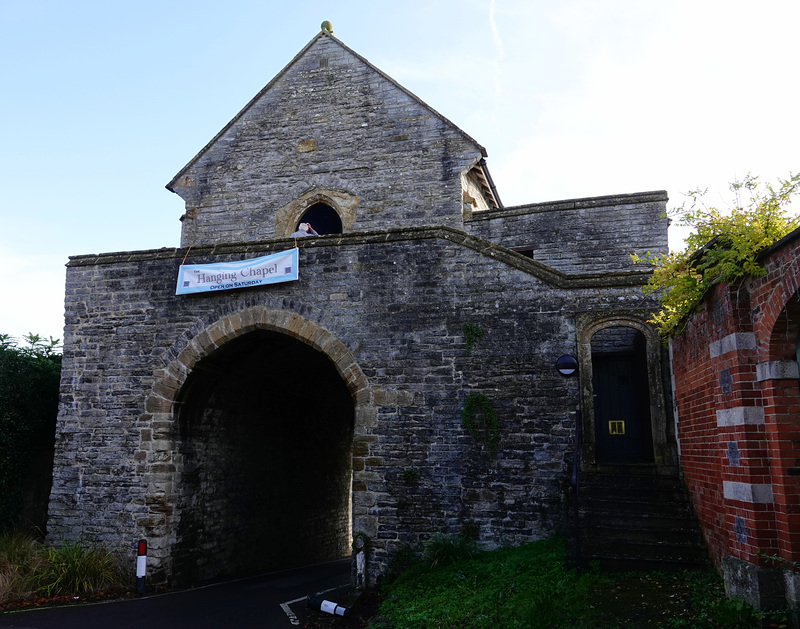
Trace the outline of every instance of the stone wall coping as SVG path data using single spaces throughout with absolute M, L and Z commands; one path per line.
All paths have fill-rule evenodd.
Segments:
M 581 198 L 521 205 L 496 209 L 474 211 L 468 221 L 474 222 L 482 220 L 489 220 L 505 218 L 534 213 L 541 213 L 566 210 L 589 209 L 594 209 L 611 206 L 668 201 L 668 193 L 663 190 L 644 192 Z
M 263 255 L 295 246 L 302 249 L 309 248 L 348 246 L 432 239 L 443 239 L 470 249 L 478 253 L 514 267 L 556 287 L 572 289 L 618 286 L 640 286 L 646 283 L 651 271 L 631 271 L 566 274 L 505 247 L 448 226 L 399 228 L 370 232 L 356 232 L 298 239 L 283 238 L 254 242 L 245 242 L 108 253 L 71 256 L 66 267 L 80 267 L 174 259 L 185 260 L 190 265 L 194 259 L 237 254 Z

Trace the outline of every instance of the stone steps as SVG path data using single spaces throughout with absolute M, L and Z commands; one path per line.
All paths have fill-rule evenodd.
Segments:
M 699 526 L 694 516 L 688 496 L 679 477 L 633 473 L 587 474 L 581 479 L 578 522 L 580 534 L 582 566 L 596 561 L 605 569 L 622 570 L 684 569 L 706 566 L 708 559 Z

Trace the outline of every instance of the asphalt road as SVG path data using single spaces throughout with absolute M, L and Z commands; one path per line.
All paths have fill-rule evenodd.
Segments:
M 350 559 L 339 561 L 260 575 L 179 592 L 123 601 L 6 613 L 0 614 L 0 627 L 12 629 L 204 629 L 208 628 L 255 629 L 280 629 L 302 626 L 308 614 L 306 595 L 322 595 L 327 599 L 335 601 L 350 592 Z

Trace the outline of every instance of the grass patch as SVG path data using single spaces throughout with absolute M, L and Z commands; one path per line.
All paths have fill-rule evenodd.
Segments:
M 83 594 L 109 588 L 119 584 L 122 575 L 118 560 L 104 547 L 92 548 L 78 542 L 63 542 L 60 546 L 53 548 L 45 548 L 47 563 L 34 575 L 34 582 L 37 586 L 37 591 L 46 596 L 65 594 Z
M 46 565 L 46 559 L 41 544 L 31 536 L 21 533 L 7 533 L 0 536 L 0 601 L 6 602 L 23 598 L 32 594 L 34 589 L 34 577 Z
M 419 561 L 384 588 L 380 616 L 385 619 L 370 626 L 397 629 L 608 629 L 663 628 L 756 629 L 765 618 L 776 627 L 787 626 L 785 616 L 761 614 L 739 600 L 726 600 L 721 579 L 715 573 L 700 571 L 611 574 L 589 569 L 580 574 L 568 568 L 565 542 L 561 539 L 549 539 L 514 548 L 505 548 L 432 564 L 430 551 Z
M 131 579 L 124 569 L 118 557 L 103 547 L 93 547 L 77 542 L 65 542 L 55 547 L 48 547 L 26 534 L 12 532 L 0 534 L 0 602 L 8 603 L 29 601 L 38 597 L 52 597 L 62 595 L 79 595 L 96 593 L 103 590 L 129 588 Z
M 431 568 L 444 567 L 462 561 L 472 559 L 478 550 L 477 544 L 474 540 L 458 535 L 450 535 L 438 534 L 431 538 L 426 547 L 424 556 L 426 561 Z

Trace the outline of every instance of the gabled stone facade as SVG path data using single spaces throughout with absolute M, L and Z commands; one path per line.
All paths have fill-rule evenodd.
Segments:
M 186 201 L 181 246 L 256 241 L 292 234 L 305 205 L 321 200 L 338 205 L 348 198 L 345 222 L 350 230 L 378 229 L 440 225 L 462 227 L 463 175 L 468 175 L 486 153 L 482 146 L 345 46 L 323 31 L 212 140 L 167 186 Z M 469 192 L 486 204 L 479 186 L 472 185 Z
M 657 468 L 674 470 L 674 439 L 666 422 L 658 339 L 645 321 L 654 304 L 640 292 L 647 270 L 632 265 L 628 254 L 667 249 L 664 191 L 502 208 L 480 145 L 324 30 L 172 180 L 168 187 L 186 199 L 180 248 L 72 257 L 68 265 L 62 391 L 48 529 L 50 538 L 88 539 L 118 546 L 146 537 L 155 578 L 196 581 L 227 574 L 337 557 L 349 551 L 353 534 L 370 541 L 367 576 L 382 574 L 395 551 L 418 546 L 436 533 L 475 535 L 485 547 L 531 540 L 565 530 L 565 495 L 574 454 L 576 409 L 592 402 L 592 380 L 564 380 L 553 367 L 560 354 L 576 354 L 591 375 L 591 336 L 611 326 L 633 327 L 648 346 L 653 438 L 641 456 Z M 300 280 L 238 290 L 175 295 L 179 265 L 242 260 L 292 248 L 299 248 Z M 499 443 L 492 448 L 481 412 L 472 417 L 479 430 L 467 431 L 460 416 L 468 397 L 481 393 L 496 412 Z M 289 238 L 306 212 L 320 203 L 342 226 L 322 237 Z M 584 465 L 597 466 L 591 442 L 581 451 Z

